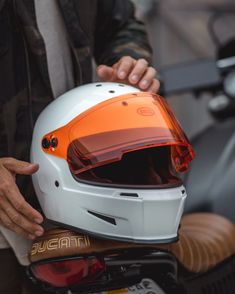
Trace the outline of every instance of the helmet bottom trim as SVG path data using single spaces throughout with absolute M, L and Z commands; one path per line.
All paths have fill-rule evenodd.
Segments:
M 165 244 L 177 242 L 179 240 L 178 236 L 178 232 L 177 235 L 175 237 L 169 238 L 160 238 L 148 240 L 144 239 L 138 239 L 122 237 L 118 237 L 114 236 L 91 232 L 87 230 L 82 229 L 68 225 L 46 218 L 46 220 L 55 225 L 59 227 L 65 228 L 76 232 L 81 233 L 85 235 L 88 235 L 102 239 L 113 240 L 124 242 L 134 243 L 139 244 Z

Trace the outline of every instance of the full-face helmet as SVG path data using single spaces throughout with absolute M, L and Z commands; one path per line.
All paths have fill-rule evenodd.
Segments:
M 36 193 L 43 211 L 47 219 L 64 226 L 101 237 L 143 243 L 169 242 L 177 238 L 177 232 L 184 205 L 186 193 L 178 173 L 187 170 L 188 166 L 194 155 L 193 150 L 182 130 L 165 100 L 158 95 L 144 92 L 127 85 L 116 83 L 93 83 L 76 88 L 66 93 L 51 103 L 41 114 L 36 123 L 33 136 L 31 151 L 31 161 L 40 165 L 39 171 L 33 175 L 33 181 Z

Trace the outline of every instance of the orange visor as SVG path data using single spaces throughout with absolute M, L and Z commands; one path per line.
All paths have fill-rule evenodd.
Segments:
M 151 148 L 166 145 L 171 146 L 171 158 L 173 165 L 178 172 L 182 172 L 188 169 L 189 164 L 194 157 L 194 152 L 184 133 L 165 100 L 158 95 L 142 92 L 120 96 L 107 100 L 89 109 L 76 117 L 66 125 L 52 132 L 45 135 L 42 140 L 42 148 L 46 153 L 63 158 L 68 161 L 70 168 L 76 175 L 87 170 L 113 162 L 120 160 L 125 153 L 141 149 Z

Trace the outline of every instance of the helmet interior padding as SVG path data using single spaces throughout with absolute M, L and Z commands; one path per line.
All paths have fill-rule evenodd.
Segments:
M 134 151 L 124 154 L 121 160 L 91 169 L 78 175 L 80 180 L 83 180 L 98 183 L 96 182 L 111 184 L 137 186 L 148 186 L 169 187 L 181 185 L 182 181 L 177 175 L 172 166 L 170 154 L 170 146 L 164 146 L 162 147 L 157 147 Z

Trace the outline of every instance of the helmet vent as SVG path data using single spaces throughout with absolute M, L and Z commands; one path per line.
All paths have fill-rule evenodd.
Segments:
M 94 212 L 88 210 L 87 212 L 92 215 L 103 220 L 104 221 L 105 221 L 114 225 L 116 225 L 116 220 L 114 218 L 108 217 L 104 215 Z
M 137 193 L 120 193 L 120 196 L 135 197 L 139 197 Z

